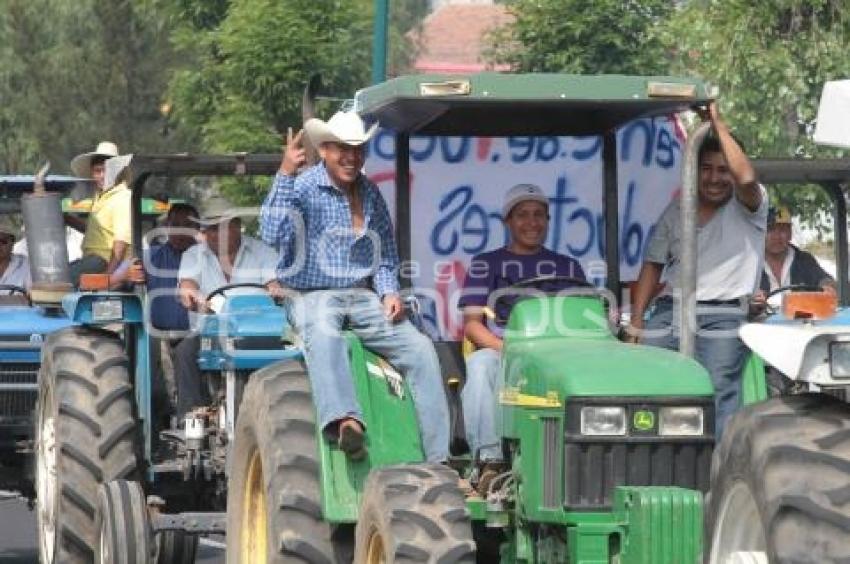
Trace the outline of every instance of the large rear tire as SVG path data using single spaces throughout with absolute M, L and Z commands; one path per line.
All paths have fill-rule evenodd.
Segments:
M 393 466 L 373 470 L 368 477 L 364 491 L 356 532 L 355 562 L 369 564 L 416 562 L 439 564 L 476 563 L 476 549 L 469 516 L 462 491 L 458 488 L 458 475 L 448 467 L 437 464 L 417 464 Z
M 315 417 L 308 377 L 304 363 L 288 361 L 271 365 L 252 374 L 244 392 L 237 421 L 232 457 L 233 465 L 228 483 L 227 540 L 227 561 L 261 563 L 302 562 L 331 564 L 346 560 L 346 542 L 336 537 L 331 526 L 322 519 Z
M 805 394 L 772 399 L 744 408 L 731 420 L 714 455 L 706 521 L 710 564 L 727 564 L 731 562 L 833 562 L 850 560 L 850 417 L 850 406 L 830 396 L 819 394 Z
M 127 359 L 121 342 L 115 334 L 92 328 L 72 327 L 50 334 L 43 348 L 36 429 L 37 516 L 39 528 L 39 550 L 41 562 L 45 564 L 92 563 L 99 540 L 99 532 L 96 521 L 99 485 L 115 479 L 137 479 L 140 464 L 138 427 L 135 417 L 133 388 L 130 379 Z

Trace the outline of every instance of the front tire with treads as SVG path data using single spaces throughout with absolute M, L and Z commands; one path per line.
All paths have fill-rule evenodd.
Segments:
M 746 407 L 732 418 L 714 455 L 711 472 L 711 488 L 707 502 L 706 522 L 710 564 L 725 564 L 745 558 L 755 561 L 784 562 L 850 562 L 850 405 L 825 394 L 804 394 L 775 398 Z
M 466 508 L 464 496 L 458 485 L 458 475 L 448 467 L 438 464 L 411 464 L 385 467 L 373 470 L 367 479 L 356 529 L 356 543 L 355 562 L 369 564 L 416 562 L 434 564 L 474 563 L 476 559 L 476 547 L 473 537 L 469 513 Z
M 139 432 L 135 415 L 134 396 L 126 355 L 121 340 L 113 333 L 89 327 L 71 327 L 49 335 L 43 349 L 40 373 L 36 431 L 37 515 L 39 527 L 39 550 L 41 562 L 45 564 L 87 564 L 93 561 L 99 539 L 97 523 L 98 490 L 101 484 L 117 479 L 138 479 L 140 465 Z
M 315 415 L 308 376 L 304 364 L 296 361 L 285 361 L 270 365 L 252 374 L 244 390 L 237 420 L 232 459 L 233 464 L 228 482 L 227 533 L 227 562 L 247 562 L 332 564 L 351 560 L 348 540 L 322 518 Z

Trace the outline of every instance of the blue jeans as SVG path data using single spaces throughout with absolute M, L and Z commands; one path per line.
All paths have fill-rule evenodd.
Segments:
M 705 367 L 711 377 L 715 392 L 715 438 L 719 442 L 727 420 L 740 408 L 741 384 L 741 374 L 748 350 L 746 346 L 737 336 L 738 329 L 746 320 L 746 309 L 732 305 L 712 305 L 698 304 L 697 309 L 697 335 L 695 345 L 696 360 Z M 659 298 L 645 328 L 647 332 L 654 331 L 663 332 L 661 335 L 646 335 L 642 341 L 644 344 L 677 350 L 679 345 L 679 334 L 678 319 L 674 317 L 674 301 L 669 298 Z
M 302 340 L 318 419 L 322 429 L 334 421 L 351 417 L 363 422 L 362 412 L 357 400 L 346 341 L 342 333 L 343 328 L 351 331 L 359 337 L 365 347 L 384 357 L 403 374 L 410 390 L 417 414 L 425 457 L 429 461 L 439 462 L 447 459 L 449 443 L 449 420 L 448 407 L 438 358 L 430 339 L 415 329 L 409 321 L 390 322 L 385 318 L 382 305 L 375 293 L 361 289 L 309 291 L 287 302 L 290 319 Z
M 478 349 L 466 359 L 466 380 L 461 396 L 466 436 L 474 457 L 476 454 L 480 460 L 499 460 L 503 459 L 498 418 L 499 411 L 497 403 L 500 384 L 500 353 L 493 349 Z

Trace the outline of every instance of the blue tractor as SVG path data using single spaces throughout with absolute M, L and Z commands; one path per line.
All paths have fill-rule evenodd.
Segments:
M 68 326 L 72 323 L 55 304 L 33 303 L 26 289 L 16 286 L 0 285 L 0 371 L 0 490 L 16 491 L 31 500 L 34 496 L 33 439 L 33 420 L 38 388 L 37 377 L 43 343 L 48 334 Z M 21 210 L 21 197 L 33 191 L 35 177 L 17 175 L 13 176 L 0 176 L 0 214 L 17 215 Z M 80 179 L 71 177 L 47 176 L 43 183 L 49 192 L 61 193 L 73 188 Z
M 149 297 L 142 286 L 129 291 L 110 290 L 102 279 L 82 277 L 79 291 L 66 294 L 61 304 L 69 325 L 48 335 L 44 342 L 38 394 L 36 453 L 36 495 L 40 556 L 43 563 L 136 562 L 193 563 L 199 535 L 223 534 L 226 528 L 227 478 L 238 407 L 247 376 L 262 366 L 301 355 L 299 351 L 284 341 L 286 322 L 283 309 L 256 288 L 233 286 L 219 288 L 207 298 L 222 303 L 216 313 L 200 316 L 198 365 L 211 397 L 208 405 L 194 410 L 184 421 L 165 422 L 155 406 L 153 385 L 161 349 L 147 322 Z M 142 257 L 142 198 L 146 183 L 185 176 L 270 175 L 277 169 L 279 156 L 135 156 L 131 169 L 134 255 Z M 112 560 L 117 553 L 131 560 Z

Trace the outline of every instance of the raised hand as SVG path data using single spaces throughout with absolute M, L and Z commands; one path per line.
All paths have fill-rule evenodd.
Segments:
M 280 168 L 281 173 L 291 176 L 297 174 L 298 170 L 306 164 L 306 151 L 302 143 L 302 138 L 304 134 L 304 129 L 299 130 L 293 137 L 292 128 L 288 128 L 286 143 L 283 149 L 283 157 Z

